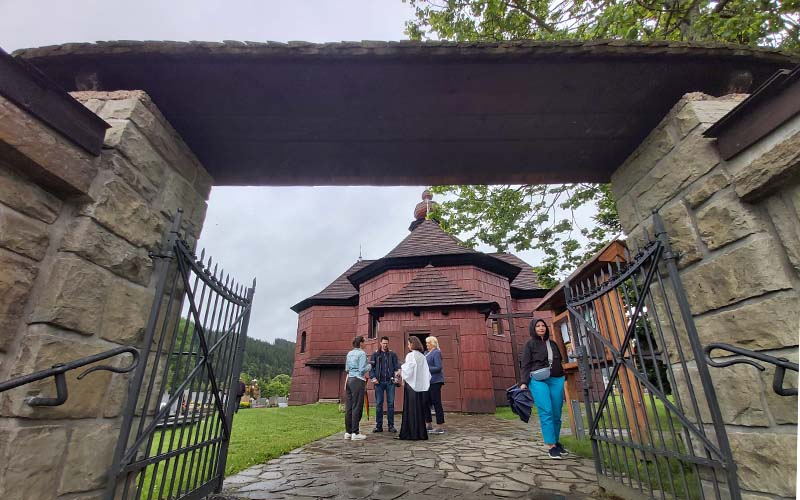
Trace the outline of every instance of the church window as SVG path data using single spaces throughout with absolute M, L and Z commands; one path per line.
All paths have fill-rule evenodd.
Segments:
M 488 326 L 490 329 L 492 334 L 498 336 L 502 336 L 503 334 L 502 329 L 501 331 L 499 320 L 496 318 L 490 318 L 488 321 Z
M 368 335 L 368 339 L 377 339 L 379 331 L 380 323 L 379 317 L 370 314 L 370 319 Z
M 306 331 L 301 332 L 300 352 L 300 353 L 304 353 L 306 350 L 306 340 L 307 334 L 306 336 Z

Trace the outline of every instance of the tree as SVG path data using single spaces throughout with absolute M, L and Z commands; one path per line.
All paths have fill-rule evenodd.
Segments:
M 439 39 L 463 41 L 602 39 L 709 41 L 774 47 L 794 51 L 800 50 L 800 0 L 514 0 L 402 0 L 414 6 L 414 18 L 406 23 L 406 32 L 412 40 Z M 541 264 L 535 268 L 543 285 L 552 286 L 563 273 L 581 263 L 621 231 L 616 206 L 608 185 L 580 184 L 558 185 L 486 186 L 438 186 L 432 191 L 456 196 L 442 203 L 435 215 L 449 233 L 467 235 L 465 241 L 472 246 L 480 242 L 494 246 L 498 251 L 538 249 L 546 255 Z M 575 210 L 588 205 L 595 213 L 591 227 L 581 227 L 576 223 Z
M 271 397 L 276 396 L 285 397 L 289 392 L 291 384 L 291 379 L 288 375 L 282 374 L 276 376 L 266 384 L 266 390 L 265 390 L 267 397 Z

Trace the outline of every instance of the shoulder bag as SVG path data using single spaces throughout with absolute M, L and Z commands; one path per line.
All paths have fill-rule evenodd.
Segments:
M 543 381 L 550 377 L 551 369 L 553 361 L 553 355 L 551 346 L 549 340 L 547 340 L 546 345 L 548 353 L 548 366 L 544 368 L 538 369 L 531 372 L 530 373 L 531 378 L 538 381 Z

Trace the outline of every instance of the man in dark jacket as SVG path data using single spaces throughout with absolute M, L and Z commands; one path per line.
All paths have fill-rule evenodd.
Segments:
M 389 349 L 389 337 L 383 336 L 380 342 L 380 349 L 372 354 L 371 363 L 372 382 L 374 383 L 376 406 L 376 426 L 372 432 L 383 432 L 383 411 L 384 393 L 386 398 L 388 431 L 392 433 L 397 432 L 394 423 L 394 419 L 395 381 L 400 369 L 400 365 L 397 354 Z

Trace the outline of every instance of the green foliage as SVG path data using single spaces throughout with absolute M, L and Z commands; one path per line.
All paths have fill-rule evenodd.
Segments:
M 642 40 L 707 41 L 777 47 L 789 50 L 800 49 L 799 0 L 719 0 L 715 1 L 685 0 L 601 0 L 404 0 L 415 8 L 415 18 L 406 23 L 406 33 L 413 39 L 440 39 L 464 41 L 485 40 L 508 40 L 619 39 Z
M 277 339 L 272 343 L 248 337 L 246 343 L 242 371 L 247 373 L 252 378 L 265 381 L 281 374 L 291 376 L 294 360 L 295 343 L 284 339 Z
M 706 41 L 777 47 L 792 51 L 800 50 L 800 0 L 726 0 L 710 1 L 688 0 L 402 0 L 414 6 L 415 18 L 406 23 L 406 33 L 414 40 L 435 39 L 466 41 L 604 39 Z M 468 233 L 466 243 L 472 246 L 480 242 L 494 246 L 498 251 L 537 249 L 544 252 L 545 258 L 537 270 L 542 285 L 553 286 L 564 273 L 582 263 L 620 231 L 615 204 L 608 185 L 567 184 L 551 186 L 444 186 L 436 188 L 435 192 L 455 195 L 458 199 L 443 204 L 437 216 L 448 231 L 454 234 Z M 594 227 L 578 228 L 574 221 L 574 210 L 587 204 L 595 204 Z
M 432 192 L 451 196 L 440 203 L 433 215 L 447 232 L 465 235 L 464 243 L 473 247 L 480 242 L 493 246 L 499 251 L 516 250 L 541 250 L 545 256 L 536 268 L 541 286 L 550 288 L 556 285 L 559 276 L 580 264 L 621 231 L 615 205 L 608 185 L 586 184 L 557 185 L 443 186 L 431 187 Z M 580 227 L 575 220 L 575 210 L 589 203 L 595 204 L 594 227 Z

